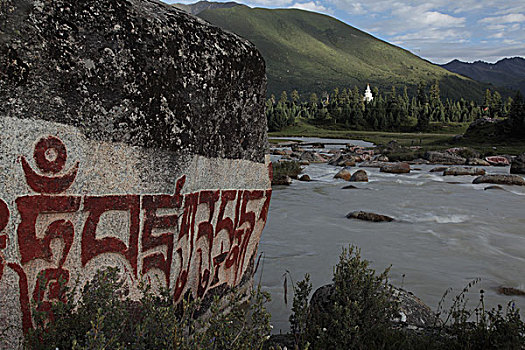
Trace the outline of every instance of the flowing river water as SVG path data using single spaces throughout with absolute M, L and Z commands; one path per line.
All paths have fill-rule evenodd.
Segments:
M 494 306 L 514 300 L 518 308 L 525 310 L 525 297 L 499 295 L 496 290 L 501 286 L 525 289 L 525 186 L 501 186 L 504 190 L 486 189 L 490 184 L 472 185 L 473 176 L 446 176 L 429 172 L 435 165 L 413 165 L 410 174 L 383 174 L 376 168 L 365 168 L 369 177 L 369 183 L 351 183 L 332 178 L 342 168 L 323 164 L 310 164 L 302 172 L 311 176 L 312 182 L 295 181 L 289 186 L 276 186 L 273 193 L 268 221 L 260 242 L 259 250 L 263 255 L 256 277 L 256 283 L 261 281 L 262 289 L 271 292 L 272 300 L 268 306 L 276 333 L 289 331 L 288 321 L 293 293 L 288 285 L 288 305 L 284 303 L 283 274 L 288 270 L 294 282 L 303 278 L 305 273 L 310 273 L 314 290 L 332 281 L 333 267 L 337 262 L 342 248 L 352 244 L 361 248 L 362 257 L 370 261 L 377 272 L 391 266 L 390 282 L 412 292 L 435 310 L 446 289 L 453 288 L 448 301 L 474 279 L 481 279 L 466 295 L 476 307 L 480 289 L 484 289 L 486 305 Z M 395 217 L 395 222 L 374 223 L 347 219 L 346 214 L 357 209 Z M 485 167 L 488 173 L 509 173 L 509 167 Z M 341 189 L 348 184 L 353 184 L 359 189 Z

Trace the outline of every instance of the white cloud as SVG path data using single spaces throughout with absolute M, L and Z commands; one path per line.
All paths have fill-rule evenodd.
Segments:
M 331 14 L 333 11 L 324 6 L 319 3 L 314 1 L 309 1 L 311 2 L 299 3 L 295 3 L 291 6 L 288 7 L 290 8 L 294 8 L 299 9 L 316 12 Z
M 513 13 L 508 15 L 492 17 L 487 17 L 480 20 L 479 23 L 495 24 L 508 23 L 518 23 L 525 22 L 525 15 L 520 13 Z
M 466 18 L 462 17 L 455 17 L 445 14 L 434 11 L 425 12 L 415 18 L 416 21 L 425 25 L 436 27 L 461 27 L 465 25 Z

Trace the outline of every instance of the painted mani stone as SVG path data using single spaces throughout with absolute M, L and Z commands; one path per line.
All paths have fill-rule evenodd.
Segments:
M 268 215 L 271 193 L 271 167 L 268 157 L 264 155 L 267 142 L 264 108 L 265 85 L 264 60 L 250 43 L 157 1 L 58 0 L 50 2 L 5 0 L 0 13 L 3 37 L 0 43 L 0 222 L 0 329 L 9 329 L 7 336 L 0 341 L 0 348 L 16 348 L 17 339 L 34 326 L 33 311 L 49 311 L 52 300 L 64 300 L 61 284 L 84 283 L 92 278 L 98 269 L 108 266 L 117 267 L 125 277 L 132 296 L 138 296 L 138 283 L 143 280 L 172 289 L 175 302 L 188 294 L 199 297 L 226 292 L 230 286 L 250 286 L 258 243 Z

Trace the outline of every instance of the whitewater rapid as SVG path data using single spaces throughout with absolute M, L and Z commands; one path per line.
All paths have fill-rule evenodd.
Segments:
M 525 297 L 498 295 L 497 288 L 501 286 L 525 289 L 525 187 L 503 186 L 504 190 L 485 190 L 490 184 L 472 184 L 473 176 L 445 176 L 429 172 L 435 165 L 413 165 L 411 174 L 385 174 L 374 168 L 366 168 L 370 181 L 366 183 L 351 183 L 359 189 L 341 189 L 350 183 L 332 177 L 342 168 L 321 164 L 310 164 L 302 172 L 311 176 L 312 182 L 295 182 L 289 187 L 275 187 L 271 201 L 269 218 L 258 249 L 264 256 L 255 281 L 261 281 L 263 289 L 271 292 L 273 300 L 268 306 L 275 332 L 287 331 L 292 295 L 288 287 L 288 305 L 284 305 L 283 274 L 288 270 L 294 281 L 302 279 L 305 273 L 310 273 L 314 289 L 331 281 L 333 268 L 343 247 L 353 243 L 362 249 L 362 256 L 371 261 L 374 268 L 379 272 L 392 265 L 390 276 L 392 283 L 411 291 L 435 310 L 446 288 L 453 288 L 452 295 L 458 294 L 472 279 L 482 279 L 468 294 L 474 306 L 478 302 L 480 289 L 484 289 L 487 305 L 505 304 L 512 298 L 518 307 L 525 310 Z M 395 222 L 376 223 L 345 219 L 345 215 L 357 209 L 395 217 Z M 485 167 L 488 173 L 508 173 L 509 167 Z

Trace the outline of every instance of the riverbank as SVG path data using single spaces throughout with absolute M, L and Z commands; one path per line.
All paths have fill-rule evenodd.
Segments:
M 525 140 L 513 140 L 507 139 L 493 140 L 465 138 L 461 137 L 468 127 L 468 124 L 453 123 L 446 125 L 435 125 L 435 131 L 432 133 L 410 133 L 346 130 L 335 127 L 332 129 L 322 128 L 299 120 L 296 125 L 287 127 L 278 132 L 271 132 L 268 134 L 271 143 L 279 143 L 271 141 L 273 137 L 316 137 L 334 139 L 357 139 L 373 143 L 377 145 L 385 145 L 392 140 L 396 140 L 399 146 L 405 147 L 418 146 L 423 151 L 429 151 L 442 150 L 454 147 L 469 147 L 475 149 L 483 155 L 491 155 L 500 154 L 517 155 L 525 152 Z

